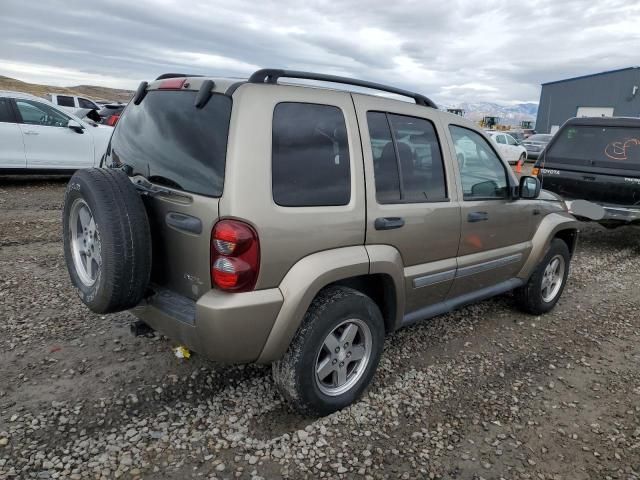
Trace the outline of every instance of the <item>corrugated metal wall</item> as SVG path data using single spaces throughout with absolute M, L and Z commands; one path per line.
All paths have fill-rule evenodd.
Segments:
M 640 68 L 636 67 L 552 83 L 543 84 L 536 123 L 536 131 L 543 133 L 549 133 L 553 125 L 561 125 L 570 118 L 575 117 L 578 107 L 614 107 L 614 116 L 625 116 L 640 117 Z M 632 95 L 634 85 L 639 87 L 635 96 Z

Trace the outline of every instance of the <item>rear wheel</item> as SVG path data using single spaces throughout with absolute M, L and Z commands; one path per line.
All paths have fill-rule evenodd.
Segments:
M 107 313 L 125 310 L 134 306 L 142 299 L 149 281 L 151 266 L 151 243 L 149 225 L 144 206 L 135 188 L 125 174 L 119 171 L 94 168 L 76 171 L 66 189 L 63 213 L 63 238 L 65 259 L 70 278 L 83 302 L 95 313 Z
M 355 290 L 344 287 L 331 287 L 322 291 L 314 300 L 284 357 L 273 364 L 274 381 L 285 398 L 301 413 L 315 415 L 326 415 L 349 405 L 359 398 L 369 384 L 374 374 L 382 352 L 385 332 L 383 318 L 377 305 L 367 296 Z
M 550 311 L 557 303 L 564 289 L 569 271 L 570 253 L 566 243 L 557 238 L 552 241 L 548 251 L 526 284 L 515 291 L 517 303 L 520 308 L 529 313 L 538 315 Z

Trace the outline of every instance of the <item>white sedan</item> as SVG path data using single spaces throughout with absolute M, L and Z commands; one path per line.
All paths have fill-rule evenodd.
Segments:
M 527 158 L 527 149 L 508 133 L 501 131 L 489 131 L 485 130 L 485 132 L 493 141 L 502 157 L 511 164 L 517 163 L 519 162 L 523 164 Z
M 99 165 L 101 159 L 106 150 L 113 128 L 86 122 L 46 100 L 24 93 L 0 91 L 0 173 L 39 171 L 70 171 Z

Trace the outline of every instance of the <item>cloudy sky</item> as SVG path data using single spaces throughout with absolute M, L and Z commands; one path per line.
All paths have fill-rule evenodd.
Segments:
M 284 1 L 262 0 L 205 1 L 141 0 L 0 0 L 0 74 L 31 82 L 61 85 L 93 84 L 134 89 L 140 81 L 171 71 L 242 77 L 263 66 L 289 68 L 353 76 L 416 90 L 447 106 L 467 101 L 538 102 L 540 83 L 605 70 L 637 65 L 640 61 L 640 0 L 531 0 L 527 1 L 499 0 L 356 0 Z

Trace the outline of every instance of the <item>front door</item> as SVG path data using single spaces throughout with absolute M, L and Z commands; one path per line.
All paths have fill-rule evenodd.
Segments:
M 507 143 L 506 134 L 497 134 L 493 137 L 497 145 L 497 149 L 500 154 L 503 158 L 509 162 L 512 161 L 510 149 Z
M 27 167 L 31 169 L 79 169 L 93 166 L 93 142 L 90 134 L 84 130 L 80 133 L 67 127 L 70 117 L 54 107 L 35 100 L 25 99 L 16 99 L 15 103 L 21 118 L 20 126 L 24 139 Z
M 362 137 L 367 193 L 367 220 L 366 243 L 390 245 L 398 249 L 404 264 L 405 292 L 405 313 L 409 314 L 429 305 L 443 301 L 448 293 L 455 275 L 457 251 L 460 233 L 460 208 L 453 174 L 450 170 L 451 162 L 447 162 L 448 152 L 442 140 L 445 136 L 436 111 L 426 107 L 400 103 L 376 97 L 353 95 Z
M 531 248 L 531 243 L 535 202 L 512 199 L 510 193 L 515 181 L 504 162 L 500 159 L 490 142 L 473 130 L 452 123 L 449 127 L 453 143 L 452 148 L 456 152 L 462 187 L 461 236 L 458 254 L 458 269 L 449 297 L 454 297 L 495 285 L 513 278 L 523 265 Z
M 0 98 L 0 168 L 26 168 L 26 160 L 22 133 L 15 120 L 10 98 Z

